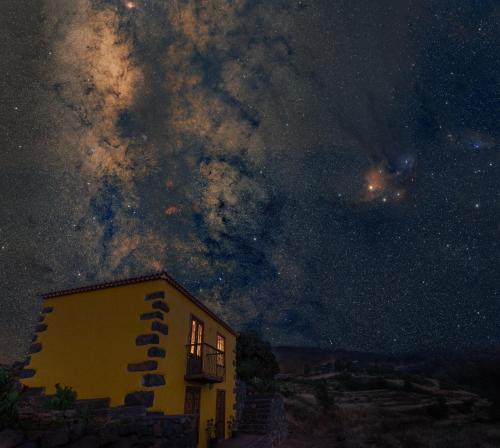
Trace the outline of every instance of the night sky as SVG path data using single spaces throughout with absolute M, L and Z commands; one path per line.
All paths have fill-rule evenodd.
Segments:
M 500 343 L 500 2 L 492 0 L 395 0 L 391 1 L 327 0 L 130 0 L 0 0 L 0 361 L 22 359 L 42 303 L 35 293 L 166 270 L 240 330 L 256 329 L 274 344 L 308 345 L 382 352 L 482 348 Z

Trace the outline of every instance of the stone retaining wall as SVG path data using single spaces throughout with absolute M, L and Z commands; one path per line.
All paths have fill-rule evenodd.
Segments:
M 58 447 L 85 448 L 113 447 L 128 448 L 196 448 L 196 421 L 194 416 L 188 415 L 171 416 L 160 413 L 148 412 L 146 406 L 122 406 L 113 408 L 107 407 L 109 399 L 77 401 L 74 409 L 66 410 L 50 410 L 40 405 L 47 402 L 48 397 L 34 394 L 21 401 L 19 412 L 19 420 L 15 429 L 10 429 L 0 432 L 0 448 L 54 448 Z

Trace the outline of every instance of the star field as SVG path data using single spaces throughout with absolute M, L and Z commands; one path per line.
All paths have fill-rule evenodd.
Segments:
M 489 347 L 500 342 L 499 218 L 500 214 L 500 65 L 496 49 L 500 47 L 500 5 L 493 0 L 368 2 L 355 0 L 196 1 L 46 0 L 35 3 L 23 0 L 2 5 L 0 57 L 0 193 L 3 207 L 0 216 L 0 361 L 21 358 L 42 304 L 35 293 L 166 269 L 238 329 L 256 329 L 274 344 L 313 345 L 381 352 Z

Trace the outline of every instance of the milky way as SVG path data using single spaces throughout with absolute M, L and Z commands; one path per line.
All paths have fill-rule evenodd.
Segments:
M 493 1 L 389 2 L 298 0 L 294 1 L 218 0 L 213 2 L 142 0 L 47 0 L 36 2 L 21 0 L 4 5 L 1 20 L 0 195 L 0 280 L 2 288 L 0 315 L 0 360 L 22 357 L 41 305 L 35 293 L 166 269 L 239 329 L 256 329 L 275 344 L 308 344 L 378 351 L 485 347 L 499 343 L 499 174 L 500 65 L 494 49 L 500 47 L 500 6 Z

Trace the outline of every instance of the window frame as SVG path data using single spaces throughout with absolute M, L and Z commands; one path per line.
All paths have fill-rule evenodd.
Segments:
M 222 334 L 219 332 L 217 332 L 216 339 L 216 346 L 217 350 L 222 352 L 222 354 L 218 353 L 217 358 L 217 366 L 225 368 L 226 362 L 226 337 Z M 221 341 L 222 339 L 222 344 L 223 346 L 222 351 L 219 347 L 219 337 Z
M 202 357 L 202 347 L 204 342 L 205 334 L 205 328 L 204 321 L 199 318 L 193 314 L 190 314 L 190 321 L 188 339 L 188 343 L 190 347 L 189 353 L 194 356 Z M 194 340 L 193 339 L 193 323 L 195 323 Z M 201 342 L 199 339 L 199 330 L 201 327 Z

